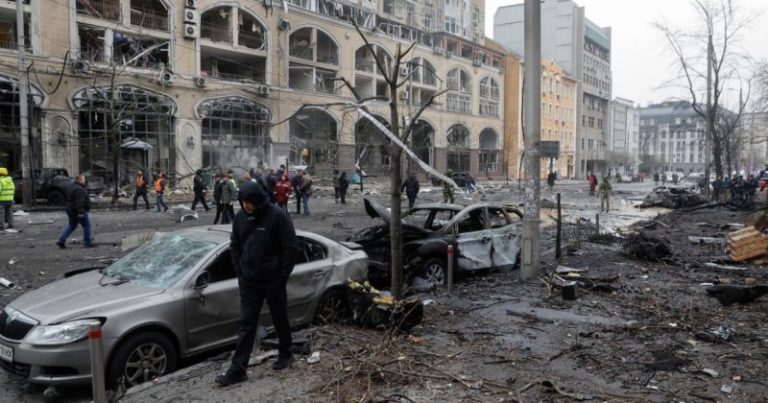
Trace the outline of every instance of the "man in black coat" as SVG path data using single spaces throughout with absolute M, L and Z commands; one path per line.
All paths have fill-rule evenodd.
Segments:
M 191 210 L 195 210 L 195 208 L 198 202 L 201 202 L 206 212 L 210 210 L 205 199 L 206 187 L 205 183 L 202 177 L 202 170 L 198 169 L 195 174 L 193 181 L 193 185 L 194 199 L 191 206 Z
M 245 182 L 239 190 L 238 197 L 242 209 L 237 214 L 233 224 L 230 247 L 233 265 L 237 274 L 240 293 L 241 317 L 237 346 L 229 369 L 215 379 L 216 383 L 223 386 L 241 382 L 247 379 L 246 370 L 256 337 L 258 321 L 263 303 L 266 299 L 279 340 L 279 356 L 272 369 L 279 370 L 290 367 L 293 361 L 291 333 L 287 309 L 287 283 L 294 266 L 294 258 L 298 253 L 298 242 L 292 222 L 287 212 L 271 203 L 262 186 L 252 182 Z
M 90 211 L 91 209 L 89 196 L 86 189 L 86 178 L 82 175 L 78 175 L 68 190 L 66 212 L 69 220 L 68 225 L 55 244 L 62 249 L 66 248 L 66 240 L 71 234 L 77 228 L 78 224 L 82 226 L 84 234 L 84 247 L 93 247 L 91 230 Z
M 301 214 L 302 194 L 300 189 L 302 181 L 302 177 L 299 170 L 295 175 L 291 177 L 291 183 L 294 193 L 296 200 L 296 214 Z

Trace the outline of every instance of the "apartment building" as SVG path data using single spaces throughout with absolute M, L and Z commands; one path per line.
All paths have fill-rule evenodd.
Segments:
M 542 34 L 541 48 L 542 58 L 551 59 L 560 66 L 571 76 L 577 79 L 578 93 L 576 106 L 577 128 L 576 133 L 577 147 L 575 151 L 575 177 L 584 178 L 590 172 L 607 173 L 606 155 L 609 139 L 608 124 L 612 85 L 611 56 L 611 28 L 599 26 L 585 17 L 585 8 L 570 0 L 541 0 L 541 24 Z M 521 3 L 498 8 L 494 17 L 494 38 L 514 51 L 524 56 L 524 5 Z
M 752 112 L 750 113 L 743 113 L 741 117 L 740 127 L 737 132 L 740 136 L 744 145 L 739 159 L 739 168 L 749 172 L 758 172 L 764 169 L 768 162 L 768 113 L 764 112 Z
M 150 0 L 30 0 L 23 2 L 27 40 L 25 45 L 30 82 L 30 125 L 33 167 L 64 167 L 73 172 L 86 172 L 113 181 L 111 165 L 116 158 L 120 165 L 118 181 L 125 184 L 137 168 L 166 171 L 174 182 L 187 177 L 199 168 L 244 170 L 254 166 L 307 165 L 316 176 L 325 177 L 334 168 L 350 171 L 359 166 L 371 176 L 386 176 L 390 167 L 389 140 L 378 127 L 358 114 L 351 91 L 339 81 L 345 77 L 362 97 L 397 97 L 404 121 L 435 93 L 447 90 L 417 121 L 408 145 L 434 168 L 500 175 L 503 124 L 502 55 L 484 46 L 482 32 L 484 22 L 483 1 L 305 0 L 276 1 Z M 0 120 L 0 162 L 13 170 L 21 168 L 18 87 L 15 2 L 0 2 L 0 24 L 5 24 L 7 34 L 0 37 Z M 373 54 L 391 71 L 397 46 L 404 49 L 414 42 L 414 47 L 400 71 L 390 73 L 408 80 L 397 94 L 390 94 Z M 387 100 L 368 101 L 368 109 L 385 126 L 390 125 Z M 369 49 L 355 29 L 353 22 L 364 32 L 373 49 Z
M 657 162 L 664 166 L 666 171 L 674 171 L 686 174 L 693 172 L 704 172 L 705 156 L 706 122 L 694 110 L 689 101 L 669 101 L 651 105 L 639 109 L 640 121 L 638 148 L 641 156 L 653 156 Z
M 628 166 L 623 166 L 625 172 L 629 172 L 640 162 L 639 157 L 639 115 L 638 110 L 635 106 L 633 101 L 622 98 L 615 98 L 610 105 L 610 125 L 609 129 L 610 135 L 610 150 L 615 153 L 623 154 L 631 158 Z

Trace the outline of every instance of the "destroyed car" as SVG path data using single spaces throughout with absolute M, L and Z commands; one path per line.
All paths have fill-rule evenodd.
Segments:
M 661 186 L 653 189 L 651 193 L 647 195 L 639 207 L 643 208 L 660 206 L 672 209 L 687 207 L 695 207 L 705 202 L 696 191 L 690 188 L 680 187 L 667 187 Z
M 520 247 L 520 225 L 523 214 L 514 207 L 482 203 L 468 206 L 449 204 L 426 204 L 418 206 L 402 215 L 403 260 L 407 278 L 420 277 L 432 284 L 441 284 L 445 281 L 447 269 L 447 250 L 449 245 L 454 245 L 454 266 L 457 271 L 471 271 L 483 269 L 512 267 L 518 262 Z M 364 198 L 366 212 L 370 217 L 383 219 L 384 224 L 364 229 L 347 240 L 362 245 L 369 257 L 369 280 L 377 287 L 388 287 L 390 274 L 390 248 L 389 225 L 391 218 L 389 210 L 371 198 Z
M 101 322 L 107 386 L 114 387 L 124 380 L 126 386 L 136 385 L 173 371 L 181 359 L 234 344 L 237 338 L 240 313 L 238 282 L 231 263 L 229 248 L 231 226 L 194 227 L 156 236 L 104 269 L 82 269 L 71 275 L 24 294 L 6 306 L 0 315 L 0 367 L 27 382 L 50 385 L 89 383 L 91 379 L 88 336 L 89 328 L 94 321 Z M 299 231 L 300 253 L 287 287 L 289 317 L 292 326 L 305 325 L 314 320 L 321 322 L 332 321 L 334 316 L 348 311 L 345 283 L 349 279 L 364 279 L 367 272 L 367 257 L 358 245 L 336 242 L 315 234 Z M 265 303 L 260 320 L 266 327 L 272 324 Z

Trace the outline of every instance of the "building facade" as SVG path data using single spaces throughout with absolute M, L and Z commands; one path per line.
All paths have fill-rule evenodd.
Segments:
M 740 157 L 740 162 L 741 168 L 748 172 L 753 172 L 763 170 L 768 163 L 768 113 L 764 112 L 754 112 L 752 113 L 743 113 L 741 117 L 741 126 L 739 130 L 745 144 L 742 148 L 742 153 Z
M 62 167 L 126 183 L 137 168 L 166 171 L 173 180 L 186 178 L 198 168 L 246 170 L 255 166 L 308 165 L 315 176 L 326 176 L 335 168 L 350 171 L 358 165 L 371 176 L 386 176 L 390 166 L 389 141 L 380 129 L 357 113 L 352 92 L 340 82 L 347 78 L 361 98 L 381 97 L 367 103 L 368 109 L 385 126 L 389 125 L 388 96 L 398 97 L 403 122 L 436 93 L 445 90 L 417 121 L 409 145 L 420 158 L 438 169 L 500 174 L 503 126 L 502 55 L 483 46 L 483 2 L 439 3 L 428 0 L 413 2 L 363 0 L 339 2 L 316 0 L 265 1 L 163 0 L 31 0 L 24 6 L 27 57 L 31 83 L 30 112 L 33 167 Z M 0 83 L 6 87 L 0 106 L 0 116 L 5 124 L 0 135 L 0 161 L 12 170 L 20 169 L 17 45 L 10 35 L 0 48 Z M 390 73 L 408 82 L 395 94 L 390 94 L 375 59 L 390 72 L 396 48 L 416 43 L 400 71 Z M 15 31 L 15 2 L 0 3 L 5 22 Z M 119 178 L 112 178 L 111 162 L 119 160 Z M 355 29 L 354 21 L 374 48 L 370 50 Z
M 612 163 L 615 167 L 623 169 L 624 173 L 634 173 L 636 165 L 640 162 L 638 151 L 639 129 L 639 117 L 638 110 L 634 105 L 633 101 L 622 98 L 615 98 L 610 105 L 610 125 L 609 129 L 610 135 L 610 151 L 614 154 Z
M 610 114 L 609 110 L 612 88 L 611 55 L 611 29 L 598 26 L 586 18 L 584 8 L 569 0 L 541 0 L 541 18 L 542 38 L 541 47 L 542 57 L 551 59 L 569 74 L 578 80 L 576 109 L 577 125 L 576 133 L 577 147 L 575 151 L 575 176 L 584 177 L 590 172 L 606 172 L 606 152 L 608 148 L 609 134 L 608 130 Z M 517 53 L 524 54 L 524 4 L 518 4 L 498 8 L 494 18 L 494 38 Z
M 689 101 L 675 101 L 651 105 L 639 109 L 640 123 L 638 148 L 641 156 L 652 156 L 658 164 L 663 167 L 663 171 L 671 171 L 685 174 L 704 171 L 705 157 L 706 123 L 694 110 Z

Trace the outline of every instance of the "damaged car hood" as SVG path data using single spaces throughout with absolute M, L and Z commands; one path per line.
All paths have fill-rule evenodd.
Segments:
M 374 200 L 366 197 L 364 199 L 365 212 L 372 218 L 379 218 L 389 227 L 391 223 L 391 214 L 390 210 Z M 414 231 L 424 235 L 430 234 L 428 230 L 404 223 L 401 218 L 401 224 L 404 230 L 409 231 Z
M 139 300 L 160 294 L 165 290 L 145 287 L 128 282 L 116 285 L 109 285 L 117 280 L 107 276 L 102 279 L 102 275 L 97 271 L 91 271 L 53 282 L 35 290 L 26 293 L 9 304 L 13 308 L 38 321 L 42 324 L 50 324 L 73 319 L 87 315 L 98 316 L 102 315 L 114 307 L 124 307 L 133 305 Z M 108 284 L 103 286 L 99 284 L 100 280 Z

